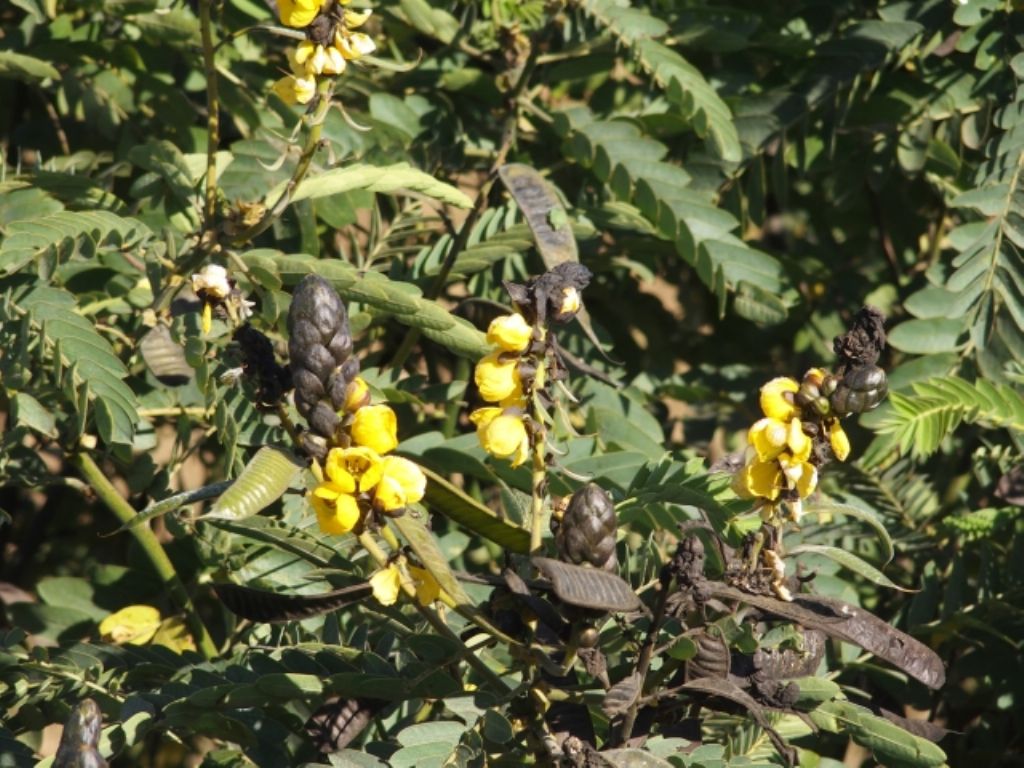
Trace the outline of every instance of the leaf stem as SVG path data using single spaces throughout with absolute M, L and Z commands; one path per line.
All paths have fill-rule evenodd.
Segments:
M 323 78 L 318 84 L 317 104 L 313 115 L 308 118 L 309 130 L 303 150 L 292 176 L 285 188 L 272 207 L 268 209 L 260 220 L 234 237 L 232 241 L 233 245 L 239 246 L 268 229 L 276 219 L 280 217 L 290 202 L 295 191 L 308 171 L 321 140 L 323 124 L 331 104 L 333 80 L 329 78 Z
M 130 527 L 130 532 L 142 549 L 173 600 L 184 613 L 187 626 L 201 653 L 208 661 L 217 657 L 217 648 L 196 610 L 186 589 L 169 558 L 151 529 L 144 525 Z M 96 494 L 114 514 L 123 525 L 130 526 L 137 513 L 120 494 L 88 453 L 82 451 L 71 457 L 71 461 L 78 469 Z
M 540 418 L 534 418 L 535 428 L 533 435 L 533 456 L 531 486 L 532 501 L 531 506 L 531 519 L 530 534 L 531 538 L 530 551 L 532 557 L 542 554 L 542 530 L 544 511 L 544 501 L 546 493 L 547 465 L 545 458 L 546 448 L 546 430 Z
M 216 47 L 213 41 L 211 10 L 212 0 L 200 0 L 200 21 L 203 56 L 203 63 L 207 95 L 207 162 L 205 208 L 204 213 L 204 228 L 208 230 L 212 229 L 217 207 L 217 179 L 216 158 L 219 142 L 219 103 L 217 75 L 215 61 L 215 53 Z

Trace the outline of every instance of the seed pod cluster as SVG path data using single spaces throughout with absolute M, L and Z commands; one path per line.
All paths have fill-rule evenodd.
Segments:
M 833 389 L 828 396 L 832 412 L 838 416 L 863 413 L 877 407 L 887 395 L 888 387 L 886 371 L 876 365 L 869 364 L 851 369 L 840 379 L 830 379 L 826 381 L 826 390 Z
M 560 559 L 576 564 L 588 564 L 613 572 L 617 567 L 616 548 L 617 519 L 612 498 L 596 484 L 590 483 L 573 494 L 556 533 L 556 544 Z
M 290 365 L 295 392 L 295 401 L 298 411 L 307 421 L 311 431 L 329 443 L 334 442 L 341 420 L 338 413 L 344 406 L 348 387 L 359 371 L 359 360 L 352 355 L 353 344 L 344 304 L 332 286 L 320 276 L 309 275 L 301 281 L 294 294 L 288 316 Z M 316 455 L 326 452 L 325 445 L 311 443 L 306 447 Z

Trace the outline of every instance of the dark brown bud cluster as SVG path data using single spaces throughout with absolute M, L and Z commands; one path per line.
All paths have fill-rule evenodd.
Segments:
M 822 394 L 828 397 L 832 411 L 837 416 L 863 413 L 878 406 L 886 396 L 888 389 L 886 372 L 876 364 L 886 344 L 885 318 L 879 310 L 866 305 L 857 314 L 848 332 L 834 338 L 833 347 L 838 359 L 835 375 L 827 378 L 822 385 Z
M 236 330 L 232 338 L 238 344 L 242 359 L 242 370 L 247 380 L 253 383 L 255 390 L 254 402 L 261 407 L 273 407 L 278 403 L 291 387 L 291 376 L 289 370 L 277 362 L 272 343 L 265 335 L 247 323 Z
M 345 306 L 333 287 L 320 276 L 306 276 L 295 290 L 288 316 L 290 364 L 297 410 L 307 421 L 312 432 L 325 441 L 307 441 L 307 450 L 318 457 L 326 452 L 327 444 L 334 442 L 341 422 L 340 412 L 344 407 L 349 386 L 359 373 L 359 360 L 352 355 L 353 344 Z
M 577 564 L 587 564 L 613 572 L 617 567 L 616 546 L 617 518 L 613 502 L 609 495 L 596 484 L 590 483 L 573 494 L 556 532 L 556 544 L 560 560 Z
M 592 277 L 591 271 L 586 267 L 576 262 L 563 262 L 542 275 L 532 279 L 524 285 L 506 281 L 504 285 L 512 301 L 523 316 L 532 324 L 544 324 L 548 322 L 565 323 L 574 318 L 580 308 L 580 294 L 589 283 Z

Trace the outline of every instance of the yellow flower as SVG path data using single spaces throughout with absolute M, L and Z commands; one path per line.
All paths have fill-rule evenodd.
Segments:
M 108 616 L 99 624 L 100 637 L 105 641 L 120 644 L 144 645 L 153 638 L 160 626 L 161 620 L 160 613 L 156 608 L 146 605 L 130 605 Z
M 799 385 L 794 379 L 786 377 L 778 377 L 765 384 L 760 390 L 760 404 L 765 416 L 788 423 L 798 413 L 795 405 L 785 397 L 785 393 L 796 393 L 799 389 Z
M 394 563 L 370 576 L 369 583 L 372 588 L 374 597 L 384 606 L 393 605 L 397 600 L 401 585 L 401 572 Z
M 380 454 L 388 453 L 398 445 L 397 430 L 397 419 L 395 413 L 389 406 L 381 404 L 365 406 L 356 411 L 351 428 L 351 435 L 353 440 L 357 445 L 369 448 Z
M 161 622 L 158 629 L 152 638 L 152 644 L 164 646 L 179 654 L 186 650 L 196 651 L 196 647 L 193 639 L 183 619 L 179 616 L 173 616 Z
M 522 391 L 518 368 L 518 360 L 514 357 L 503 361 L 501 352 L 495 352 L 486 356 L 479 361 L 475 370 L 475 380 L 482 398 L 490 402 L 499 402 L 517 395 L 521 396 Z
M 409 565 L 408 570 L 413 579 L 415 586 L 417 599 L 421 605 L 425 607 L 440 599 L 441 587 L 433 575 L 430 571 L 413 565 Z
M 818 480 L 817 469 L 813 464 L 784 452 L 776 459 L 786 479 L 788 488 L 796 490 L 800 498 L 805 498 L 814 492 Z
M 339 50 L 333 46 L 325 46 L 308 41 L 303 41 L 298 46 L 294 55 L 294 61 L 308 75 L 320 74 L 337 75 L 342 73 L 347 66 L 346 61 Z
M 336 31 L 334 45 L 346 60 L 356 60 L 375 51 L 376 46 L 372 39 L 364 33 L 348 31 L 345 25 L 339 25 Z
M 495 407 L 486 407 L 475 410 L 469 417 L 476 426 L 478 439 L 486 452 L 499 458 L 509 458 L 513 467 L 523 464 L 529 456 L 530 442 L 523 420 L 520 416 L 504 413 L 504 409 Z
M 204 335 L 208 335 L 212 328 L 212 316 L 213 306 L 209 301 L 203 303 L 201 318 L 201 328 Z
M 344 410 L 349 413 L 355 412 L 370 402 L 370 393 L 369 388 L 365 380 L 361 377 L 356 377 L 348 386 L 346 390 L 345 397 Z
M 361 481 L 365 474 L 380 464 L 381 458 L 377 452 L 368 447 L 351 447 L 346 449 L 338 448 L 331 449 L 328 453 L 325 465 L 325 473 L 330 481 L 338 485 L 341 491 L 345 493 L 353 493 L 358 489 L 363 492 L 368 489 L 363 487 Z
M 487 333 L 487 341 L 507 352 L 524 352 L 529 345 L 532 338 L 533 330 L 520 313 L 498 316 L 489 325 Z
M 732 488 L 741 498 L 766 498 L 774 501 L 779 495 L 782 482 L 782 471 L 778 463 L 774 461 L 752 461 L 737 472 L 733 479 Z
M 314 77 L 301 77 L 290 75 L 277 81 L 271 89 L 283 100 L 290 105 L 307 103 L 316 95 L 316 82 Z
M 804 462 L 810 458 L 811 451 L 813 447 L 811 438 L 804 433 L 799 419 L 793 418 L 789 424 L 787 438 L 787 444 L 794 459 Z
M 322 532 L 333 535 L 344 535 L 353 529 L 360 520 L 361 514 L 357 500 L 351 493 L 340 491 L 338 485 L 326 481 L 317 486 L 310 496 L 310 501 L 317 515 L 317 521 Z
M 344 26 L 349 29 L 354 29 L 363 25 L 369 18 L 372 14 L 372 10 L 366 9 L 358 11 L 347 9 L 344 11 L 343 22 Z
M 373 502 L 376 509 L 386 512 L 395 511 L 422 500 L 425 494 L 426 478 L 419 466 L 410 460 L 395 456 L 386 456 L 362 477 L 361 490 L 374 490 Z
M 786 424 L 775 419 L 763 418 L 752 425 L 748 432 L 748 442 L 755 450 L 760 461 L 770 461 L 785 449 L 788 436 L 788 429 Z
M 308 26 L 319 12 L 325 0 L 278 0 L 278 5 L 281 22 L 287 26 L 299 28 Z
M 569 315 L 576 314 L 579 310 L 581 306 L 581 299 L 578 290 L 573 286 L 563 287 L 563 296 L 558 315 Z
M 845 461 L 849 456 L 851 449 L 850 442 L 838 419 L 832 421 L 829 427 L 829 432 L 830 442 L 834 456 L 840 461 Z

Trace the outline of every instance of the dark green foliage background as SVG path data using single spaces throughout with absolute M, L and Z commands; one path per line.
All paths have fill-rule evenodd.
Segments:
M 327 276 L 348 302 L 367 379 L 397 407 L 406 452 L 518 524 L 529 475 L 486 463 L 464 418 L 472 362 L 486 349 L 481 332 L 505 297 L 500 283 L 544 270 L 523 217 L 499 183 L 490 189 L 448 273 L 442 267 L 504 141 L 511 138 L 507 159 L 540 169 L 564 197 L 583 261 L 596 275 L 584 298 L 607 358 L 573 325 L 562 338 L 565 348 L 625 385 L 620 389 L 577 373 L 572 386 L 581 399 L 563 466 L 596 476 L 622 504 L 624 577 L 639 587 L 660 567 L 678 523 L 705 505 L 726 521 L 741 508 L 706 462 L 742 446 L 761 382 L 831 362 L 831 340 L 866 302 L 890 317 L 890 401 L 850 426 L 855 461 L 826 471 L 824 493 L 875 514 L 896 546 L 885 575 L 914 594 L 888 590 L 825 559 L 803 559 L 819 572 L 816 588 L 860 603 L 936 649 L 948 665 L 948 684 L 937 694 L 847 650 L 829 658 L 838 682 L 893 710 L 926 712 L 954 732 L 941 743 L 951 765 L 1018 765 L 1023 748 L 1024 539 L 1020 521 L 1024 419 L 1024 17 L 1012 1 L 818 2 L 379 0 L 366 30 L 378 41 L 381 66 L 353 67 L 340 79 L 310 177 L 337 165 L 354 168 L 344 192 L 303 199 L 226 263 L 256 307 L 255 325 L 281 341 L 290 287 L 309 270 Z M 45 725 L 66 719 L 71 701 L 90 694 L 102 703 L 116 765 L 157 764 L 156 755 L 206 754 L 204 765 L 286 765 L 318 760 L 302 724 L 328 693 L 380 695 L 402 703 L 368 733 L 369 751 L 398 765 L 441 763 L 426 745 L 459 745 L 453 765 L 524 761 L 506 733 L 508 711 L 467 695 L 446 667 L 458 650 L 416 631 L 416 616 L 369 607 L 282 627 L 238 627 L 213 597 L 208 582 L 231 579 L 280 591 L 321 592 L 371 570 L 351 542 L 319 535 L 298 493 L 287 494 L 259 517 L 197 528 L 170 515 L 160 524 L 167 550 L 224 653 L 220 660 L 98 643 L 97 620 L 132 601 L 176 611 L 130 535 L 103 536 L 118 527 L 69 463 L 84 445 L 138 510 L 172 492 L 172 476 L 189 455 L 200 484 L 235 476 L 263 443 L 286 444 L 287 435 L 217 377 L 234 363 L 223 323 L 203 338 L 195 311 L 175 315 L 170 329 L 196 376 L 183 387 L 160 384 L 141 356 L 139 341 L 155 320 L 154 301 L 210 259 L 201 243 L 207 107 L 197 4 L 168 0 L 16 0 L 0 8 L 0 426 L 0 580 L 27 592 L 28 602 L 5 599 L 0 618 L 0 765 L 28 763 Z M 287 63 L 272 6 L 257 0 L 228 0 L 214 7 L 220 97 L 221 215 L 291 178 L 304 134 L 292 134 L 301 114 L 267 94 Z M 767 765 L 779 759 L 756 727 L 738 716 L 708 722 L 704 751 L 676 765 Z M 793 540 L 841 547 L 882 568 L 885 541 L 851 516 L 810 518 Z M 434 530 L 453 567 L 484 572 L 500 563 L 500 546 L 435 514 Z M 807 765 L 837 766 L 847 749 L 849 730 L 797 740 Z

